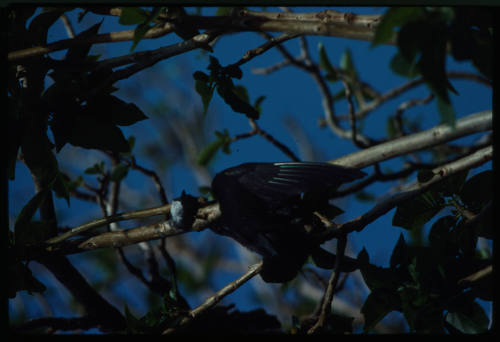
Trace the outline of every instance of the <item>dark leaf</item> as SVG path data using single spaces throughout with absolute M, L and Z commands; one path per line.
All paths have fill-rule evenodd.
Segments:
M 493 196 L 493 174 L 491 170 L 487 170 L 476 175 L 468 179 L 466 183 L 464 184 L 460 194 L 461 199 L 469 209 L 475 213 L 479 213 L 483 206 L 491 201 Z
M 129 152 L 129 145 L 123 134 L 119 128 L 112 124 L 98 122 L 90 118 L 78 116 L 75 121 L 75 125 L 69 141 L 72 145 L 90 149 L 94 149 L 109 150 L 115 152 Z
M 210 81 L 210 76 L 205 73 L 200 71 L 197 71 L 193 73 L 193 78 L 197 81 L 201 81 L 207 83 Z
M 468 334 L 479 334 L 487 332 L 488 328 L 489 320 L 486 314 L 480 305 L 472 301 L 465 301 L 461 308 L 447 313 L 445 320 L 447 329 L 451 327 L 452 332 L 455 330 L 461 333 Z
M 409 256 L 408 255 L 408 251 L 406 243 L 403 234 L 401 233 L 391 255 L 390 262 L 390 267 L 392 268 L 397 266 L 401 266 L 402 267 L 407 265 Z
M 404 202 L 399 205 L 393 218 L 392 224 L 409 230 L 420 228 L 440 211 L 444 208 L 445 204 L 443 199 L 440 195 L 433 191 L 429 190 L 415 198 Z
M 390 64 L 391 70 L 397 74 L 410 78 L 413 78 L 419 75 L 420 73 L 419 69 L 415 61 L 410 62 L 400 53 L 396 53 L 393 57 Z
M 29 25 L 29 36 L 33 45 L 42 45 L 42 46 L 47 44 L 47 33 L 49 29 L 59 18 L 64 12 L 68 10 L 67 8 L 53 8 L 48 11 L 43 12 L 34 18 Z
M 379 322 L 389 313 L 396 310 L 399 310 L 401 306 L 400 299 L 395 291 L 389 291 L 385 289 L 377 289 L 370 292 L 361 309 L 361 313 L 363 314 L 365 322 L 364 321 L 363 332 L 366 333 L 372 330 L 376 325 Z
M 76 62 L 74 63 L 85 61 L 92 45 L 91 43 L 84 45 L 80 45 L 69 48 L 65 56 L 65 60 L 72 62 Z M 97 34 L 102 23 L 102 21 L 92 26 L 88 29 L 76 35 L 74 39 L 81 39 L 93 37 Z
M 214 89 L 215 88 L 208 83 L 202 80 L 197 79 L 195 82 L 195 89 L 200 96 L 201 96 L 203 107 L 203 113 L 206 114 L 208 107 L 213 95 Z
M 17 217 L 14 230 L 15 232 L 16 244 L 20 234 L 25 235 L 30 233 L 25 230 L 29 229 L 28 225 L 31 222 L 34 215 L 40 206 L 46 198 L 51 189 L 47 188 L 39 192 L 34 195 L 30 200 L 23 208 Z
M 45 291 L 46 287 L 33 276 L 31 270 L 24 264 L 20 262 L 8 262 L 8 272 L 6 276 L 10 280 L 7 282 L 8 286 L 8 298 L 13 298 L 16 296 L 17 292 L 25 290 L 31 294 L 34 292 L 41 292 Z
M 423 169 L 425 170 L 420 170 L 417 175 L 418 182 L 421 183 L 425 183 L 431 180 L 434 176 L 435 175 L 433 171 L 429 169 Z
M 53 187 L 52 187 L 57 197 L 66 199 L 68 206 L 70 205 L 70 190 L 69 177 L 65 175 L 59 171 L 54 182 Z
M 338 77 L 337 72 L 333 67 L 329 59 L 325 49 L 321 41 L 318 45 L 320 61 L 320 67 L 326 71 L 326 73 L 325 78 L 330 81 L 334 81 L 338 80 Z
M 111 174 L 111 180 L 115 182 L 118 182 L 125 178 L 127 175 L 130 167 L 127 165 L 123 164 L 119 164 L 115 166 Z
M 352 57 L 350 49 L 346 48 L 341 58 L 340 64 L 340 68 L 350 77 L 351 82 L 357 79 L 357 73 Z
M 93 167 L 88 168 L 83 172 L 86 174 L 104 174 L 105 168 L 104 170 L 105 165 L 103 161 L 99 162 L 101 163 L 97 163 L 92 166 Z
M 127 103 L 112 95 L 102 95 L 90 100 L 84 110 L 83 116 L 93 116 L 96 120 L 122 126 L 128 126 L 140 121 L 147 119 L 147 116 L 133 103 Z
M 384 14 L 381 21 L 377 27 L 371 46 L 372 47 L 390 41 L 394 34 L 394 28 L 405 24 L 411 21 L 416 20 L 424 14 L 423 8 L 419 7 L 392 7 Z
M 258 119 L 259 115 L 258 111 L 253 107 L 245 100 L 241 97 L 245 97 L 241 87 L 234 87 L 230 82 L 225 82 L 217 84 L 217 92 L 223 99 L 226 104 L 230 105 L 233 111 L 244 114 L 248 117 L 252 119 Z
M 136 25 L 141 23 L 145 21 L 147 17 L 147 15 L 145 11 L 139 7 L 122 7 L 120 16 L 119 23 L 123 25 Z

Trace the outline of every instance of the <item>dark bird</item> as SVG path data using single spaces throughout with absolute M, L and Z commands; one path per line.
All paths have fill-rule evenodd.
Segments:
M 333 191 L 341 184 L 363 177 L 365 173 L 359 170 L 326 163 L 308 162 L 278 162 L 276 163 L 247 163 L 224 170 L 216 175 L 212 182 L 212 191 L 219 203 L 222 216 L 220 221 L 211 227 L 214 232 L 231 237 L 239 243 L 263 257 L 263 267 L 260 274 L 265 282 L 285 282 L 294 278 L 310 254 L 315 261 L 320 257 L 330 253 L 320 248 L 318 244 L 303 227 L 313 220 L 313 211 L 329 205 L 328 200 Z

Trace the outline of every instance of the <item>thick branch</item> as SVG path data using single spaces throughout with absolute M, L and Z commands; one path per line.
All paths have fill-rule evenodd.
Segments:
M 411 185 L 404 190 L 399 192 L 388 198 L 378 203 L 369 211 L 355 219 L 337 226 L 335 229 L 330 229 L 326 236 L 326 240 L 332 239 L 342 234 L 347 234 L 352 231 L 360 231 L 365 228 L 368 224 L 374 221 L 404 201 L 414 197 L 429 189 L 433 185 L 450 176 L 464 170 L 479 166 L 486 162 L 491 160 L 493 156 L 493 148 L 490 146 L 477 151 L 471 155 L 437 168 L 433 170 L 435 176 L 426 183 L 418 183 Z
M 468 135 L 492 129 L 492 110 L 479 112 L 457 120 L 454 128 L 446 124 L 439 125 L 431 129 L 389 141 L 343 157 L 329 161 L 332 163 L 345 166 L 361 168 L 370 165 L 405 154 L 425 149 Z

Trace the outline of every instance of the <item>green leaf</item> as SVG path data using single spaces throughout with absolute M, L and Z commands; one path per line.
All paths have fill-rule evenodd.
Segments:
M 133 43 L 131 47 L 130 51 L 133 51 L 139 42 L 141 40 L 142 40 L 147 31 L 153 27 L 151 24 L 158 16 L 162 11 L 164 7 L 155 7 L 149 16 L 145 17 L 147 18 L 137 26 L 134 32 Z
M 326 71 L 326 73 L 325 78 L 330 81 L 334 81 L 338 80 L 338 77 L 337 72 L 333 67 L 329 59 L 323 44 L 319 41 L 318 46 L 320 61 L 319 66 Z
M 352 57 L 350 49 L 346 48 L 341 58 L 340 64 L 340 68 L 347 73 L 347 74 L 351 79 L 351 81 L 357 79 L 357 74 Z
M 439 96 L 437 96 L 437 105 L 441 119 L 441 123 L 447 124 L 448 125 L 453 128 L 455 128 L 456 122 L 455 117 L 455 113 L 453 107 L 451 103 L 444 100 Z
M 231 139 L 227 130 L 223 133 L 216 131 L 217 139 L 203 148 L 198 157 L 197 160 L 198 165 L 207 166 L 209 162 L 211 162 L 219 149 L 223 149 L 224 153 L 230 153 L 229 146 Z
M 419 69 L 415 61 L 410 62 L 400 53 L 396 53 L 393 57 L 390 64 L 391 70 L 395 73 L 409 78 L 413 78 L 419 75 L 420 73 Z
M 125 178 L 127 175 L 130 167 L 128 165 L 122 164 L 117 164 L 114 168 L 111 174 L 111 180 L 115 182 L 118 182 Z
M 232 8 L 233 7 L 218 7 L 218 8 L 215 15 L 218 16 L 229 16 L 231 14 Z
M 392 224 L 409 230 L 420 228 L 440 211 L 444 208 L 445 204 L 443 199 L 440 195 L 433 191 L 429 190 L 415 198 L 406 201 L 400 204 L 397 208 L 393 218 Z
M 253 106 L 259 113 L 259 118 L 262 113 L 262 109 L 261 104 L 266 98 L 266 96 L 260 95 L 256 100 Z
M 146 12 L 142 9 L 138 7 L 122 7 L 121 9 L 121 13 L 119 21 L 120 24 L 125 25 L 136 25 L 141 23 L 145 21 L 147 17 L 147 16 Z
M 410 21 L 415 20 L 422 16 L 424 12 L 422 7 L 392 7 L 384 14 L 381 21 L 377 27 L 371 46 L 372 48 L 380 44 L 390 41 L 394 35 L 394 28 L 402 25 Z
M 203 114 L 206 114 L 210 102 L 213 96 L 213 94 L 215 87 L 211 86 L 209 83 L 199 79 L 196 79 L 195 84 L 195 89 L 197 93 L 201 96 L 203 107 Z

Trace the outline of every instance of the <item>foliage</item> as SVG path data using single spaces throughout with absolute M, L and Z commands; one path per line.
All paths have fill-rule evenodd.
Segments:
M 484 196 L 478 191 L 471 192 L 471 188 L 485 188 L 491 186 L 492 176 L 491 171 L 486 171 L 466 180 L 464 174 L 460 175 L 453 180 L 438 186 L 413 199 L 398 206 L 392 224 L 407 229 L 417 230 L 447 206 L 453 207 L 452 215 L 443 216 L 434 222 L 428 234 L 428 245 L 409 245 L 401 235 L 393 250 L 388 269 L 371 265 L 367 251 L 363 250 L 358 256 L 363 277 L 371 292 L 361 309 L 366 318 L 364 331 L 368 332 L 389 313 L 395 310 L 402 312 L 412 332 L 429 333 L 459 332 L 464 333 L 482 333 L 487 331 L 488 320 L 484 311 L 477 302 L 477 298 L 492 300 L 493 289 L 491 279 L 484 279 L 469 288 L 463 286 L 460 280 L 491 263 L 491 259 L 478 254 L 475 246 L 479 236 L 488 237 L 492 231 L 491 222 L 486 220 L 467 226 L 467 220 L 463 213 L 465 209 L 478 214 L 492 196 Z M 487 191 L 482 194 L 492 194 Z
M 15 180 L 17 162 L 24 162 L 33 178 L 36 192 L 24 205 L 8 234 L 8 299 L 22 292 L 46 294 L 49 289 L 29 267 L 31 261 L 65 260 L 65 247 L 73 254 L 81 240 L 101 234 L 96 231 L 82 233 L 57 246 L 60 250 L 47 250 L 47 241 L 68 228 L 59 226 L 62 215 L 54 209 L 54 195 L 69 207 L 75 198 L 86 200 L 103 209 L 103 216 L 117 214 L 107 210 L 112 204 L 111 185 L 119 185 L 129 179 L 132 170 L 141 172 L 152 179 L 164 204 L 168 203 L 159 175 L 137 164 L 135 156 L 141 152 L 135 145 L 135 137 L 125 137 L 121 127 L 134 125 L 149 118 L 134 100 L 130 102 L 116 96 L 115 75 L 122 70 L 113 64 L 120 57 L 101 60 L 101 56 L 91 54 L 93 41 L 101 32 L 103 20 L 76 34 L 61 60 L 45 54 L 37 54 L 9 63 L 7 69 L 8 112 L 3 121 L 8 128 L 7 175 L 11 181 Z M 493 301 L 491 274 L 471 281 L 468 277 L 481 271 L 492 263 L 492 257 L 477 244 L 479 238 L 494 239 L 491 212 L 493 177 L 491 170 L 468 177 L 467 169 L 435 184 L 422 193 L 398 204 L 391 224 L 421 239 L 408 239 L 401 235 L 393 249 L 388 268 L 371 264 L 368 248 L 361 251 L 356 258 L 344 257 L 338 269 L 336 260 L 317 254 L 305 264 L 304 271 L 312 267 L 313 262 L 346 274 L 359 270 L 370 292 L 361 308 L 364 318 L 363 332 L 372 332 L 390 312 L 399 311 L 413 333 L 485 333 L 490 321 L 477 299 Z M 183 245 L 182 251 L 194 254 L 199 262 L 196 269 L 176 264 L 164 245 L 151 247 L 143 261 L 135 255 L 134 262 L 127 260 L 128 250 L 118 248 L 121 264 L 152 293 L 147 312 L 137 318 L 126 303 L 121 313 L 127 328 L 107 327 L 100 316 L 86 310 L 96 303 L 81 300 L 76 294 L 93 287 L 86 283 L 70 293 L 77 299 L 75 312 L 85 311 L 86 317 L 99 318 L 99 327 L 106 331 L 146 334 L 161 333 L 171 328 L 180 333 L 307 333 L 318 317 L 293 317 L 290 328 L 262 309 L 243 312 L 234 309 L 233 305 L 218 305 L 193 318 L 189 314 L 190 307 L 182 294 L 203 293 L 213 288 L 212 272 L 224 255 L 211 241 L 203 241 L 198 252 L 192 245 Z M 449 80 L 446 64 L 448 58 L 471 62 L 486 80 L 492 80 L 492 15 L 484 8 L 414 7 L 395 7 L 387 10 L 376 30 L 372 47 L 393 41 L 398 48 L 388 65 L 392 72 L 410 79 L 421 77 L 435 98 L 440 121 L 455 126 L 455 115 L 451 93 L 458 94 Z M 209 45 L 199 45 L 204 54 L 209 50 L 207 70 L 190 73 L 201 106 L 193 120 L 185 113 L 174 115 L 168 108 L 160 115 L 169 128 L 159 134 L 163 140 L 145 152 L 157 165 L 167 159 L 166 170 L 182 158 L 200 174 L 208 174 L 207 168 L 221 152 L 231 155 L 234 141 L 258 134 L 290 157 L 289 148 L 257 125 L 263 111 L 262 104 L 267 95 L 251 100 L 248 89 L 234 80 L 243 80 L 242 61 L 223 66 Z M 220 7 L 213 18 L 203 18 L 200 8 L 194 9 L 198 17 L 192 16 L 181 6 L 153 7 L 120 7 L 118 24 L 134 27 L 130 50 L 135 67 L 141 62 L 133 52 L 151 29 L 170 25 L 183 44 L 201 32 L 187 22 L 194 17 L 204 24 L 221 19 L 238 20 L 230 7 Z M 329 98 L 333 104 L 347 100 L 349 89 L 353 96 L 355 111 L 365 111 L 368 101 L 382 101 L 379 95 L 369 87 L 356 67 L 351 50 L 345 49 L 337 62 L 331 60 L 325 45 L 319 43 L 317 64 L 308 56 L 295 59 L 290 63 L 325 81 L 321 85 L 341 88 Z M 8 8 L 8 52 L 21 51 L 50 44 L 49 31 L 58 19 L 74 8 L 48 7 L 37 13 L 34 7 L 23 6 Z M 225 126 L 207 132 L 207 111 L 216 93 L 240 119 L 248 121 L 252 130 L 248 133 L 233 136 Z M 94 253 L 95 272 L 104 274 L 101 281 L 93 284 L 96 293 L 122 285 L 116 258 L 107 250 Z M 99 160 L 84 167 L 76 174 L 62 166 L 61 152 L 69 144 L 85 151 L 101 151 Z M 430 168 L 413 167 L 411 156 L 401 156 L 413 172 L 418 169 L 417 181 L 423 185 L 434 178 L 433 166 L 469 154 L 473 145 L 466 153 L 445 152 L 439 158 L 437 149 L 431 149 Z M 365 188 L 370 182 L 406 179 L 412 172 L 381 172 L 377 166 L 365 185 L 349 191 L 368 205 L 380 199 Z M 401 135 L 420 131 L 421 118 L 395 116 L 387 121 L 387 142 Z M 322 333 L 354 333 L 355 319 L 343 313 L 332 312 L 327 316 Z M 77 282 L 65 273 L 56 274 L 58 265 L 49 270 L 69 289 Z M 335 205 L 316 211 L 330 220 L 343 212 Z M 110 15 L 109 7 L 90 7 L 80 15 L 79 20 L 87 13 Z M 286 298 L 297 283 L 291 282 L 275 291 Z M 360 114 L 358 126 L 348 128 L 363 133 L 363 118 Z M 209 187 L 200 186 L 199 191 L 211 200 Z M 161 253 L 166 266 L 160 269 L 155 258 Z M 163 153 L 169 149 L 177 151 L 174 158 L 170 159 Z M 293 303 L 312 312 L 312 304 Z M 177 327 L 187 317 L 191 319 L 185 327 Z M 89 179 L 96 180 L 98 187 L 89 186 Z

